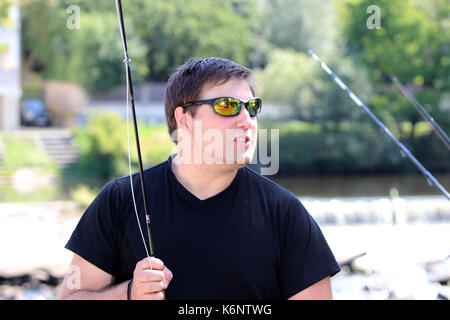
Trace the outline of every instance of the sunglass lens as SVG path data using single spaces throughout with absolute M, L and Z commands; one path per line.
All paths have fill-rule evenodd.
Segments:
M 257 98 L 248 101 L 248 109 L 250 116 L 254 117 L 255 116 L 260 112 L 262 102 L 261 99 Z
M 236 99 L 232 98 L 221 98 L 214 101 L 214 108 L 217 113 L 221 115 L 227 116 L 231 116 L 236 114 L 239 110 L 240 105 L 240 101 Z

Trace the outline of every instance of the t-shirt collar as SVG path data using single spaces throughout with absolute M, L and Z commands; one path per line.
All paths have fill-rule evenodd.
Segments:
M 184 187 L 178 180 L 173 172 L 171 165 L 172 164 L 172 160 L 177 154 L 173 154 L 168 157 L 168 161 L 167 161 L 169 181 L 175 186 L 176 190 L 181 197 L 185 199 L 188 203 L 196 207 L 203 207 L 210 208 L 215 206 L 219 204 L 231 191 L 237 187 L 241 173 L 242 169 L 238 170 L 236 175 L 228 187 L 223 190 L 217 194 L 213 196 L 206 199 L 202 200 L 197 197 Z

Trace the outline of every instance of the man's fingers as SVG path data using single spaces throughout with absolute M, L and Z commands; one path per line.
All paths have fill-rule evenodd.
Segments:
M 159 291 L 157 292 L 149 292 L 145 293 L 145 292 L 142 293 L 137 295 L 135 299 L 138 300 L 164 300 L 165 297 L 163 291 Z
M 167 281 L 167 286 L 168 284 L 171 280 L 172 280 L 173 276 L 172 272 L 166 267 L 165 266 L 163 272 L 164 276 L 164 280 Z
M 159 270 L 163 270 L 164 268 L 164 263 L 159 259 L 154 257 L 150 257 L 150 258 L 147 257 L 143 259 L 136 264 L 136 269 L 146 269 Z
M 161 300 L 165 299 L 163 290 L 167 288 L 173 277 L 172 273 L 164 264 L 160 259 L 152 257 L 150 258 L 145 258 L 137 263 L 133 276 L 132 296 L 136 299 L 142 299 Z
M 146 294 L 142 297 L 145 299 L 152 300 L 164 300 L 165 298 L 165 296 L 163 292 L 161 291 L 158 292 Z
M 135 280 L 140 282 L 161 281 L 165 278 L 164 272 L 159 270 L 150 270 L 146 269 L 148 270 L 138 270 L 136 271 L 134 276 Z
M 141 289 L 143 294 L 144 294 L 156 293 L 161 291 L 164 289 L 164 285 L 162 281 L 158 281 L 160 282 L 146 282 L 141 284 Z

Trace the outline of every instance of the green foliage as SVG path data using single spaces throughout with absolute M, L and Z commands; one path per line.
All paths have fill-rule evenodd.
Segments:
M 18 191 L 16 186 L 8 184 L 4 184 L 0 185 L 0 203 L 13 202 L 21 203 L 22 202 L 42 202 L 53 201 L 56 199 L 58 199 L 61 194 L 61 186 L 57 183 L 53 183 L 55 184 L 40 185 L 29 192 Z M 34 175 L 35 174 L 40 172 L 33 171 Z
M 450 89 L 448 78 L 450 70 L 450 48 L 448 44 L 450 33 L 448 26 L 450 23 L 448 2 L 446 6 L 444 1 L 432 1 L 425 5 L 426 10 L 409 0 L 400 2 L 384 0 L 378 1 L 351 0 L 343 2 L 340 8 L 340 20 L 343 26 L 344 35 L 347 40 L 346 47 L 348 54 L 355 56 L 361 64 L 368 67 L 370 77 L 376 89 L 376 95 L 390 95 L 390 105 L 399 105 L 395 110 L 391 110 L 395 116 L 415 122 L 414 112 L 410 112 L 410 106 L 392 85 L 390 76 L 394 75 L 406 85 L 414 86 L 417 97 L 423 103 L 435 107 L 434 112 L 440 112 L 436 108 L 440 100 L 440 94 Z M 369 30 L 365 24 L 366 15 L 365 10 L 369 3 L 379 5 L 381 12 L 381 29 L 375 30 Z M 375 101 L 374 107 L 380 110 L 389 107 L 384 103 L 379 103 L 378 97 L 374 96 Z M 427 91 L 435 91 L 428 95 Z
M 75 174 L 106 179 L 129 174 L 128 165 L 128 156 L 127 127 L 126 123 L 119 115 L 112 113 L 99 113 L 91 115 L 86 127 L 75 130 L 75 134 L 80 150 L 80 157 L 75 169 L 69 174 Z M 143 163 L 145 167 L 151 166 L 158 163 L 166 160 L 171 153 L 173 146 L 164 124 L 156 127 L 147 126 L 141 123 L 139 126 L 139 134 Z M 138 164 L 135 141 L 132 126 L 132 122 L 130 119 L 130 152 L 133 172 L 138 171 Z
M 219 56 L 232 59 L 243 64 L 248 64 L 250 50 L 254 44 L 251 31 L 251 21 L 248 17 L 253 1 L 209 0 L 172 0 L 170 1 L 136 1 L 124 4 L 124 12 L 128 46 L 136 83 L 143 80 L 166 81 L 173 68 L 192 56 Z M 34 71 L 42 71 L 46 78 L 73 81 L 81 84 L 91 91 L 99 91 L 109 89 L 123 83 L 123 53 L 114 2 L 80 1 L 76 4 L 80 7 L 80 29 L 70 29 L 65 25 L 69 15 L 65 10 L 74 3 L 66 1 L 28 0 L 23 7 L 23 42 L 25 50 L 25 59 L 31 59 Z
M 133 17 L 132 21 L 136 28 L 136 32 L 149 49 L 148 62 L 151 80 L 165 81 L 174 67 L 180 65 L 191 56 L 218 56 L 231 59 L 243 64 L 247 64 L 247 57 L 253 41 L 250 30 L 250 22 L 246 14 L 252 2 L 246 1 L 239 1 L 239 11 L 234 8 L 235 1 L 229 0 L 171 0 L 169 1 L 141 1 L 127 8 L 129 17 Z
M 418 113 L 395 87 L 389 76 L 394 75 L 413 92 L 417 100 L 425 106 L 436 121 L 445 129 L 450 127 L 448 102 L 444 102 L 446 95 L 450 88 L 448 77 L 450 70 L 450 48 L 447 43 L 450 36 L 450 22 L 448 1 L 437 0 L 433 1 L 420 1 L 406 0 L 401 2 L 385 0 L 374 1 L 362 0 L 348 0 L 339 2 L 339 19 L 343 34 L 346 54 L 355 58 L 358 66 L 366 68 L 373 90 L 373 94 L 368 101 L 375 111 L 395 134 L 411 146 L 413 153 L 425 155 L 424 162 L 437 169 L 448 170 L 448 165 L 442 165 L 442 159 L 448 163 L 449 159 L 448 153 L 442 145 L 440 149 L 433 149 L 437 139 L 430 130 L 428 135 L 417 136 L 416 126 L 423 121 Z M 381 22 L 381 29 L 371 30 L 366 27 L 367 14 L 365 9 L 372 4 L 380 6 Z M 427 141 L 425 145 L 420 144 Z
M 13 23 L 9 15 L 10 9 L 11 8 L 13 4 L 12 0 L 0 0 L 0 30 L 3 28 L 9 28 L 13 27 Z M 8 46 L 4 43 L 0 43 L 0 55 L 8 50 Z
M 403 2 L 384 0 L 375 1 L 361 0 L 344 1 L 345 8 L 341 8 L 341 21 L 344 25 L 344 33 L 348 41 L 348 49 L 350 53 L 359 54 L 362 62 L 372 70 L 371 77 L 378 82 L 384 76 L 395 74 L 406 81 L 411 81 L 417 74 L 417 70 L 426 68 L 429 52 L 426 48 L 433 28 L 432 24 L 426 18 L 425 13 L 415 8 L 410 1 L 401 1 Z M 379 5 L 381 12 L 381 28 L 373 30 L 367 28 L 366 23 L 368 16 L 365 9 L 372 4 Z
M 353 103 L 317 64 L 309 55 L 289 50 L 274 50 L 269 57 L 267 67 L 256 74 L 261 93 L 265 100 L 285 106 L 281 110 L 286 116 L 303 121 L 309 121 L 320 123 L 324 126 L 331 125 L 350 119 L 358 120 L 362 112 L 354 107 Z M 367 98 L 370 92 L 370 86 L 367 80 L 364 70 L 358 70 L 349 59 L 341 58 L 338 65 L 332 57 L 329 64 L 340 76 L 343 81 L 360 95 L 362 99 Z
M 53 173 L 59 172 L 56 166 L 52 162 L 44 151 L 40 150 L 36 145 L 34 141 L 32 132 L 20 132 L 16 133 L 4 132 L 0 132 L 0 139 L 2 139 L 5 151 L 3 161 L 5 167 L 6 175 L 11 176 L 18 169 L 25 167 L 37 167 L 42 169 L 42 172 Z
M 449 154 L 411 105 L 392 84 L 389 76 L 394 75 L 409 88 L 446 132 L 450 126 L 450 48 L 448 44 L 450 37 L 450 8 L 447 0 L 406 0 L 402 1 L 382 0 L 184 0 L 150 1 L 137 0 L 124 3 L 124 15 L 133 76 L 136 81 L 165 81 L 173 70 L 191 56 L 216 56 L 229 58 L 255 69 L 259 88 L 258 94 L 267 102 L 277 105 L 285 119 L 296 120 L 285 124 L 268 124 L 280 127 L 280 173 L 394 172 L 417 171 L 400 158 L 398 150 L 377 128 L 363 111 L 354 104 L 305 51 L 312 48 L 339 76 L 410 149 L 429 170 L 449 171 Z M 124 83 L 122 45 L 113 1 L 77 1 L 81 11 L 81 28 L 70 30 L 66 25 L 68 14 L 65 9 L 74 2 L 67 0 L 27 0 L 21 8 L 23 21 L 22 34 L 25 63 L 48 79 L 66 80 L 80 83 L 92 92 L 106 90 Z M 77 135 L 82 154 L 77 170 L 87 175 L 92 174 L 107 178 L 128 173 L 126 133 L 126 125 L 117 116 L 93 116 L 85 132 L 80 128 Z M 164 126 L 156 127 L 140 126 L 144 162 L 147 166 L 165 160 L 173 147 Z M 371 31 L 366 25 L 368 5 L 378 5 L 381 10 L 381 29 Z M 137 169 L 133 134 L 131 142 L 133 169 Z
M 83 184 L 80 184 L 70 190 L 70 195 L 73 200 L 84 210 L 91 204 L 100 190 L 97 188 L 92 188 L 87 185 Z
M 70 43 L 70 38 L 68 34 L 68 30 L 65 26 L 65 12 L 58 2 L 54 1 L 30 0 L 21 6 L 22 32 L 21 38 L 24 58 L 28 64 L 31 64 L 34 71 L 42 72 L 44 76 L 62 80 L 66 79 L 63 65 L 67 65 L 67 59 L 70 55 L 71 50 Z
M 322 52 L 329 51 L 334 48 L 335 27 L 336 18 L 334 13 L 335 9 L 332 1 L 326 0 L 266 0 L 261 2 L 262 11 L 264 12 L 264 21 L 269 22 L 262 25 L 265 38 L 273 45 L 278 48 L 294 50 L 298 52 L 304 52 L 310 49 Z
M 99 91 L 113 88 L 123 82 L 123 52 L 114 4 L 106 11 L 101 11 L 95 6 L 83 1 L 77 4 L 80 8 L 80 29 L 71 29 L 67 27 L 67 22 L 70 15 L 67 11 L 68 7 L 74 3 L 70 1 L 60 1 L 28 0 L 22 8 L 23 24 L 23 45 L 25 58 L 35 71 L 41 71 L 45 78 L 69 81 L 78 83 L 91 91 Z M 127 38 L 129 46 L 133 48 L 133 74 L 139 81 L 149 73 L 145 63 L 147 52 L 146 48 L 140 41 L 131 25 L 127 30 Z
M 309 47 L 315 50 L 351 89 L 365 102 L 399 139 L 403 141 L 429 170 L 449 171 L 449 155 L 417 112 L 391 82 L 390 75 L 395 75 L 412 89 L 416 97 L 445 129 L 449 127 L 449 104 L 445 94 L 449 86 L 447 65 L 449 29 L 444 27 L 450 22 L 448 16 L 449 8 L 440 0 L 425 3 L 417 1 L 377 1 L 351 0 L 337 2 L 338 14 L 335 20 L 325 13 L 333 11 L 329 2 L 322 18 L 314 17 L 315 10 L 304 4 L 305 11 L 293 9 L 302 1 L 285 0 L 281 1 L 268 1 L 270 7 L 281 9 L 269 12 L 276 17 L 284 17 L 270 24 L 267 28 L 272 28 L 269 39 L 279 48 L 274 48 L 268 56 L 266 66 L 256 74 L 264 100 L 279 104 L 284 117 L 319 125 L 321 131 L 305 130 L 305 125 L 300 122 L 280 125 L 280 174 L 310 174 L 390 172 L 417 172 L 416 168 L 400 156 L 398 149 L 370 120 L 309 56 L 301 52 Z M 369 16 L 366 11 L 367 6 L 377 4 L 381 10 L 381 30 L 369 30 L 365 22 Z M 315 49 L 314 42 L 318 29 L 327 34 L 323 39 L 335 44 L 319 46 L 320 51 Z M 337 21 L 337 25 L 329 26 L 328 21 Z M 296 40 L 294 30 L 298 31 Z M 315 8 L 320 8 L 320 2 Z
M 341 126 L 340 130 L 318 130 L 318 126 L 300 122 L 291 122 L 286 124 L 273 124 L 272 128 L 278 128 L 280 135 L 280 156 L 279 175 L 319 175 L 342 174 L 364 174 L 402 172 L 415 173 L 415 168 L 402 158 L 396 147 L 386 136 L 382 134 L 371 124 L 355 127 L 350 123 Z
M 10 24 L 10 20 L 8 18 L 9 14 L 9 10 L 11 7 L 13 3 L 12 4 L 12 0 L 1 0 L 0 3 L 0 26 L 6 26 Z
M 340 19 L 347 42 L 347 53 L 357 55 L 361 62 L 370 68 L 372 80 L 389 82 L 389 76 L 393 74 L 407 83 L 414 83 L 420 86 L 433 86 L 433 82 L 437 80 L 444 80 L 448 89 L 449 83 L 446 79 L 450 70 L 450 62 L 445 59 L 449 54 L 448 40 L 450 35 L 448 25 L 450 21 L 448 14 L 450 10 L 446 1 L 432 1 L 427 5 L 428 11 L 424 10 L 410 0 L 406 0 L 401 2 L 385 0 L 372 1 L 364 0 L 351 0 L 341 2 L 340 11 Z M 365 22 L 368 16 L 365 10 L 371 4 L 379 5 L 381 12 L 381 29 L 371 30 L 367 28 Z
M 67 72 L 68 80 L 77 83 L 81 83 L 92 91 L 100 91 L 109 89 L 118 85 L 124 78 L 124 65 L 120 63 L 123 58 L 123 52 L 122 45 L 118 36 L 117 18 L 114 13 L 100 13 L 95 12 L 83 15 L 82 26 L 79 30 L 72 30 L 73 37 L 71 40 L 73 48 L 78 48 L 72 54 L 67 67 Z M 133 29 L 131 27 L 126 31 L 130 34 L 126 40 L 133 49 L 133 57 L 132 72 L 138 82 L 148 74 L 148 69 L 145 65 L 145 58 L 147 51 L 136 36 Z

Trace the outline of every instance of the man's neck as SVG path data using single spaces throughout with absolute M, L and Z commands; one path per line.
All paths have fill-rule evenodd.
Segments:
M 186 164 L 175 161 L 171 162 L 172 171 L 179 182 L 191 193 L 201 200 L 209 198 L 219 193 L 228 187 L 236 176 L 238 169 L 234 166 L 225 166 L 201 164 Z

